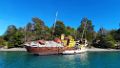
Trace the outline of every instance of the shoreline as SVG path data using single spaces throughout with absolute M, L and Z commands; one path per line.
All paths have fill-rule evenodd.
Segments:
M 87 48 L 87 51 L 90 52 L 99 52 L 110 51 L 108 52 L 113 51 L 120 51 L 120 49 L 108 49 L 96 48 Z
M 0 48 L 0 51 L 26 51 L 26 49 L 24 48 L 9 48 L 11 49 Z
M 109 51 L 120 51 L 120 49 L 107 49 L 95 48 L 87 48 L 87 51 L 90 52 L 96 52 Z M 24 48 L 9 48 L 11 49 L 0 48 L 0 51 L 26 51 L 26 49 Z

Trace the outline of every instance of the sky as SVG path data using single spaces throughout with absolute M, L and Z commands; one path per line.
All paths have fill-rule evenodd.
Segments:
M 70 26 L 76 28 L 79 26 L 82 18 L 86 17 L 91 20 L 94 26 L 95 31 L 98 31 L 100 27 L 102 27 L 108 30 L 114 29 L 118 29 L 120 26 L 119 27 L 120 21 L 120 0 L 0 0 L 0 35 L 3 35 L 7 29 L 8 26 L 11 25 L 15 25 L 18 29 L 19 27 L 23 27 L 29 22 L 31 22 L 31 20 L 33 17 L 37 17 L 43 20 L 48 27 L 49 25 L 49 27 L 53 25 L 55 18 L 56 11 L 58 11 L 58 15 L 57 20 L 59 20 L 63 21 L 66 26 Z

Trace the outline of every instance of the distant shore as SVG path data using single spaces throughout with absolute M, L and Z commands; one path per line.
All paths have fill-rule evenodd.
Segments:
M 87 51 L 89 52 L 93 52 L 106 51 L 120 51 L 120 49 L 107 49 L 95 48 L 87 48 Z M 0 48 L 0 51 L 26 51 L 26 49 L 24 48 L 9 48 L 11 49 Z

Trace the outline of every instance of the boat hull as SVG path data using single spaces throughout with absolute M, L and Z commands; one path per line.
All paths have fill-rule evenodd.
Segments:
M 27 52 L 32 53 L 30 54 L 41 55 L 49 55 L 62 54 L 63 50 L 63 48 L 61 47 L 34 47 L 26 46 Z
M 84 50 L 76 49 L 78 50 L 68 50 L 62 51 L 64 52 L 61 54 L 66 55 L 78 54 L 83 53 L 87 51 L 86 49 Z
M 27 52 L 28 52 L 35 55 L 56 55 L 60 54 L 65 55 L 75 54 L 79 54 L 87 51 L 85 50 L 87 49 L 75 49 L 71 48 L 59 47 L 36 47 L 26 46 Z

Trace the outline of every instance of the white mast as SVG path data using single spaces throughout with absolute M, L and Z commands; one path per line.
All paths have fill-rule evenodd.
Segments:
M 56 20 L 57 22 L 58 11 L 56 13 L 54 24 L 54 28 L 55 30 Z
M 56 13 L 54 24 L 53 27 L 53 34 L 55 30 L 56 20 L 57 22 L 58 11 Z

